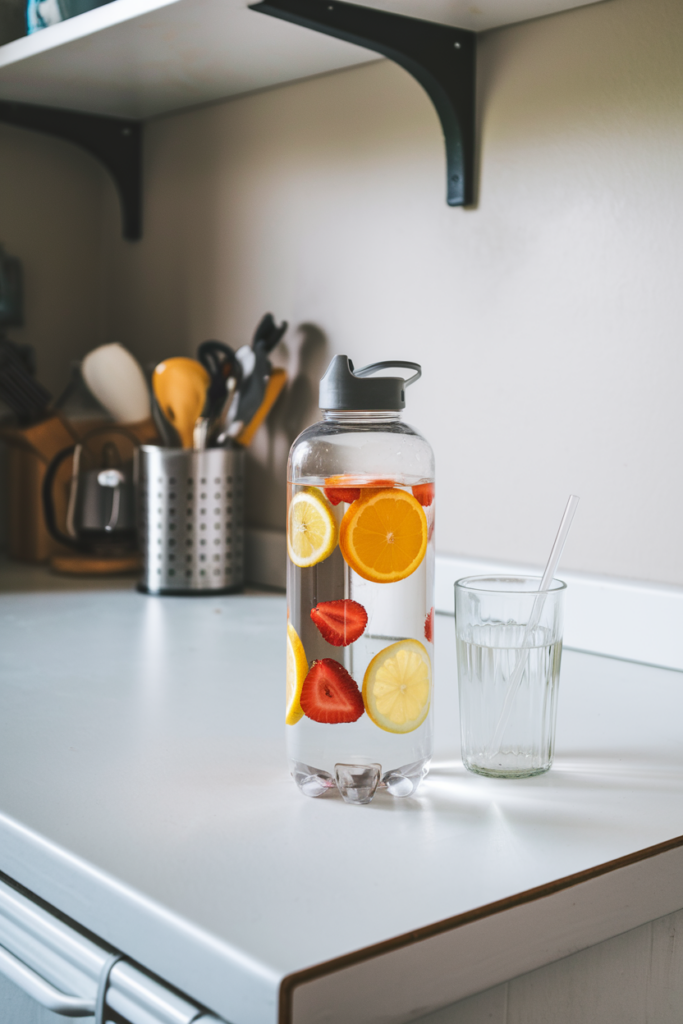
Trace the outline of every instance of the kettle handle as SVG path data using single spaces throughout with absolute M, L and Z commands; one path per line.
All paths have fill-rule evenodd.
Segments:
M 53 487 L 57 471 L 66 458 L 74 454 L 77 445 L 71 445 L 60 452 L 52 459 L 46 471 L 43 483 L 42 492 L 43 506 L 46 525 L 51 536 L 62 544 L 77 550 L 82 550 L 82 546 L 79 541 L 62 532 L 57 526 L 53 496 Z

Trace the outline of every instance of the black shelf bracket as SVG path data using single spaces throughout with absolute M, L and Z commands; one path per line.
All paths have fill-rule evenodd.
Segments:
M 19 127 L 57 136 L 82 147 L 102 163 L 114 179 L 121 203 L 123 237 L 129 240 L 140 240 L 142 233 L 142 126 L 140 122 L 22 103 L 0 101 L 0 121 Z
M 407 70 L 426 90 L 439 116 L 445 139 L 447 166 L 447 203 L 455 207 L 473 203 L 474 187 L 475 106 L 475 67 L 476 41 L 474 32 L 336 0 L 265 0 L 250 6 L 252 10 L 277 17 L 375 51 L 389 58 Z

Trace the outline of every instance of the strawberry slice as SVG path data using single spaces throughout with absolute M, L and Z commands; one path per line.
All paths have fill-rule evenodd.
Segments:
M 316 722 L 327 724 L 349 723 L 357 721 L 365 712 L 363 698 L 355 681 L 343 666 L 333 659 L 326 658 L 314 662 L 304 681 L 300 697 L 300 705 L 306 716 Z
M 360 488 L 325 487 L 324 490 L 326 496 L 330 503 L 335 506 L 342 502 L 350 504 L 357 500 L 360 496 Z
M 432 607 L 425 620 L 424 631 L 425 638 L 429 643 L 433 643 L 434 627 L 434 607 Z
M 427 483 L 423 484 L 415 485 L 411 488 L 414 496 L 423 507 L 429 507 L 433 502 L 435 494 L 435 485 L 432 483 Z
M 362 634 L 367 626 L 368 618 L 367 612 L 361 604 L 349 599 L 338 600 L 318 603 L 311 611 L 311 618 L 326 641 L 335 647 L 345 647 L 357 640 Z

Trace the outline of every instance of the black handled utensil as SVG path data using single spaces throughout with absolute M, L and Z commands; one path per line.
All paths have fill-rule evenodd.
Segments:
M 250 375 L 242 383 L 235 420 L 242 422 L 243 428 L 247 427 L 263 403 L 267 384 L 272 368 L 268 356 L 283 337 L 289 324 L 285 321 L 278 326 L 271 313 L 267 313 L 258 324 L 251 345 L 254 355 L 254 368 Z
M 252 343 L 252 348 L 257 349 L 257 347 L 261 349 L 266 353 L 270 353 L 276 346 L 284 335 L 289 324 L 284 320 L 281 325 L 277 326 L 271 313 L 266 313 L 257 327 Z
M 233 349 L 224 343 L 216 340 L 207 340 L 200 344 L 197 351 L 197 358 L 209 373 L 211 380 L 207 393 L 207 401 L 203 415 L 210 420 L 214 418 L 220 413 L 226 398 L 227 381 L 230 376 L 240 374 L 241 370 Z

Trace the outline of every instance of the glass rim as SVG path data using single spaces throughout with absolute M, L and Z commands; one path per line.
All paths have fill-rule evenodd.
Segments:
M 535 597 L 540 593 L 539 589 L 526 591 L 514 589 L 505 589 L 493 587 L 477 586 L 473 584 L 497 581 L 503 583 L 507 582 L 512 583 L 528 580 L 538 581 L 539 585 L 542 579 L 542 575 L 522 574 L 483 574 L 463 577 L 455 581 L 454 588 L 475 593 L 489 593 L 494 594 Z M 559 593 L 567 588 L 567 583 L 554 577 L 546 593 Z

